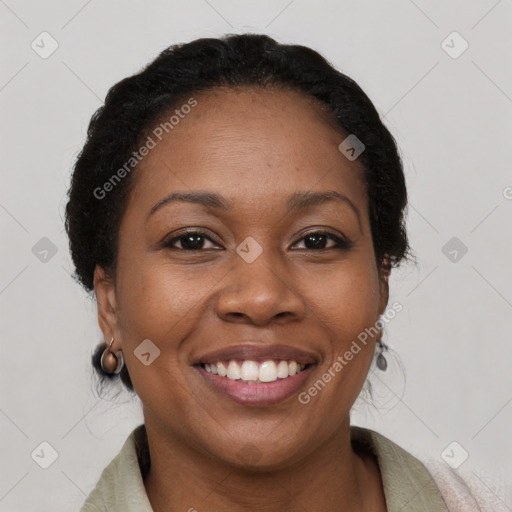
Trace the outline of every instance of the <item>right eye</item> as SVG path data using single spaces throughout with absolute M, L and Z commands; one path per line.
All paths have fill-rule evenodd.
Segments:
M 206 240 L 216 245 L 211 239 L 210 237 L 206 236 L 206 232 L 199 230 L 192 230 L 183 232 L 177 236 L 173 236 L 172 238 L 164 242 L 163 246 L 172 250 L 195 251 L 200 251 L 204 249 L 204 244 Z M 181 247 L 176 247 L 176 243 L 181 244 Z

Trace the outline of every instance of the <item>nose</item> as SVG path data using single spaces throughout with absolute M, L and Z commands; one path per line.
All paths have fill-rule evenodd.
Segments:
M 253 263 L 248 263 L 239 257 L 232 269 L 223 281 L 225 286 L 218 296 L 216 305 L 218 316 L 224 320 L 235 323 L 250 323 L 261 326 L 277 322 L 297 321 L 305 316 L 306 307 L 293 282 L 291 273 L 273 264 L 261 254 Z

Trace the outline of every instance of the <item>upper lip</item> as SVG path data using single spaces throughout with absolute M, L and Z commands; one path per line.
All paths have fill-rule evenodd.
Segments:
M 302 364 L 313 364 L 319 362 L 319 357 L 313 352 L 302 350 L 296 347 L 280 344 L 267 344 L 260 342 L 251 342 L 223 348 L 201 355 L 193 360 L 193 364 L 210 363 L 235 359 L 262 361 L 267 360 L 292 360 Z

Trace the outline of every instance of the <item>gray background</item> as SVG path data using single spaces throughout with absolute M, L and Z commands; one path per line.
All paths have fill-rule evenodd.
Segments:
M 137 71 L 169 44 L 232 32 L 265 32 L 283 42 L 308 44 L 359 83 L 375 104 L 401 148 L 410 195 L 409 234 L 420 264 L 405 266 L 392 274 L 390 304 L 397 300 L 405 307 L 387 327 L 385 339 L 399 356 L 407 374 L 404 382 L 392 357 L 388 374 L 374 373 L 375 405 L 358 400 L 352 422 L 376 429 L 416 455 L 439 459 L 453 440 L 459 443 L 448 450 L 452 459 L 469 458 L 458 468 L 476 475 L 492 489 L 488 475 L 512 474 L 510 433 L 512 416 L 511 362 L 512 274 L 512 175 L 510 165 L 512 102 L 512 4 L 507 0 L 450 1 L 250 1 L 220 0 L 166 1 L 0 1 L 0 29 L 3 47 L 0 83 L 2 182 L 0 191 L 1 255 L 0 300 L 1 315 L 0 408 L 1 449 L 0 511 L 76 511 L 131 430 L 142 421 L 140 402 L 123 392 L 100 400 L 94 389 L 89 359 L 93 347 L 102 339 L 94 304 L 70 277 L 72 267 L 62 222 L 71 166 L 84 141 L 87 124 L 112 84 Z M 31 456 L 35 449 L 40 461 L 51 453 L 44 440 L 55 449 L 59 457 L 45 470 Z M 57 50 L 45 59 L 39 54 L 52 48 L 45 30 L 58 44 Z M 461 55 L 463 41 L 451 35 L 455 30 L 470 45 Z

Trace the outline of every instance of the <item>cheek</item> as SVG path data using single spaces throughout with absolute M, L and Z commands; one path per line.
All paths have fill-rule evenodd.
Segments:
M 138 331 L 145 330 L 144 334 L 149 338 L 151 334 L 160 337 L 164 331 L 179 325 L 194 309 L 200 307 L 202 294 L 208 290 L 208 279 L 206 273 L 203 280 L 197 279 L 190 275 L 191 270 L 184 267 L 168 264 L 162 261 L 152 262 L 150 258 L 145 259 L 141 257 L 126 259 L 124 267 L 120 271 L 118 277 L 120 284 L 119 290 L 120 308 L 126 325 L 132 324 Z
M 332 273 L 321 280 L 322 286 L 316 281 L 314 300 L 316 317 L 333 333 L 338 350 L 342 350 L 345 345 L 350 345 L 352 340 L 357 339 L 358 335 L 374 324 L 378 318 L 379 296 L 378 280 L 376 270 L 371 262 L 364 264 L 364 258 L 360 259 L 355 258 L 352 263 L 342 270 Z
M 333 344 L 333 357 L 334 373 L 341 376 L 336 379 L 341 386 L 335 386 L 339 394 L 350 393 L 350 401 L 354 400 L 359 393 L 367 375 L 373 356 L 379 333 L 375 326 L 378 317 L 379 293 L 377 274 L 375 268 L 370 264 L 361 266 L 346 275 L 342 282 L 337 294 L 337 302 L 339 306 L 337 313 L 337 331 L 339 335 Z
M 201 303 L 196 281 L 185 278 L 187 272 L 169 265 L 152 263 L 149 258 L 140 258 L 135 257 L 126 259 L 118 274 L 119 290 L 119 323 L 121 330 L 123 350 L 127 367 L 136 392 L 146 407 L 157 414 L 164 412 L 169 403 L 173 402 L 173 408 L 184 408 L 189 397 L 184 392 L 187 388 L 183 372 L 183 363 L 180 359 L 180 345 L 193 329 Z M 155 390 L 160 390 L 166 397 L 165 402 Z
M 378 287 L 375 283 L 375 274 L 367 267 L 362 266 L 356 271 L 355 265 L 350 272 L 340 273 L 337 282 L 331 285 L 328 301 L 324 296 L 316 315 L 330 335 L 330 353 L 322 366 L 319 379 L 328 384 L 324 389 L 321 385 L 306 391 L 313 396 L 318 396 L 317 406 L 330 408 L 334 406 L 339 414 L 333 416 L 333 420 L 343 417 L 347 412 L 347 407 L 351 407 L 361 390 L 368 373 L 373 358 L 378 332 L 374 328 L 378 315 Z

